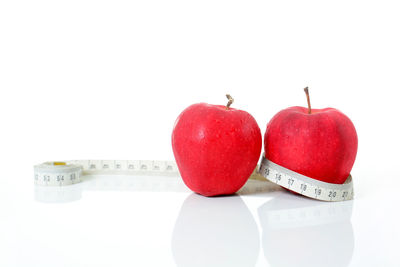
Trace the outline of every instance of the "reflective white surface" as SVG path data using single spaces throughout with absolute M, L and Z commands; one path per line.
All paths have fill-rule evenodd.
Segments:
M 227 0 L 193 1 L 178 0 L 118 1 L 79 0 L 75 1 L 21 0 L 0 2 L 0 266 L 5 267 L 204 266 L 400 266 L 399 156 L 400 42 L 400 1 L 388 0 L 288 1 L 231 1 Z M 306 106 L 303 87 L 310 86 L 311 100 L 313 108 L 335 107 L 345 113 L 354 122 L 359 138 L 358 154 L 353 170 L 356 199 L 351 202 L 332 204 L 306 199 L 267 184 L 248 184 L 237 196 L 207 199 L 191 194 L 179 179 L 104 177 L 66 188 L 34 188 L 32 166 L 45 161 L 79 159 L 172 159 L 171 133 L 176 117 L 187 106 L 200 102 L 225 105 L 225 93 L 230 93 L 235 99 L 233 107 L 247 111 L 255 117 L 263 134 L 269 120 L 279 111 L 290 106 Z
M 237 195 L 224 197 L 206 198 L 188 191 L 179 178 L 173 177 L 96 176 L 87 178 L 83 183 L 64 187 L 35 187 L 32 182 L 22 186 L 15 182 L 1 185 L 2 210 L 0 224 L 0 234 L 1 266 L 196 266 L 394 266 L 398 266 L 397 245 L 400 240 L 398 226 L 400 222 L 396 204 L 399 200 L 395 187 L 377 190 L 365 197 L 366 190 L 357 183 L 360 179 L 355 178 L 356 200 L 334 203 L 317 201 L 295 195 L 267 182 L 249 181 Z

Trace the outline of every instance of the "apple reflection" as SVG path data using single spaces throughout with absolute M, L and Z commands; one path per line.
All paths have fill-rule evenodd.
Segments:
M 259 234 L 256 222 L 248 208 L 239 195 L 224 197 L 207 198 L 196 194 L 191 194 L 184 202 L 174 227 L 172 239 L 172 251 L 175 262 L 179 267 L 198 266 L 216 266 L 220 267 L 229 266 L 255 266 L 259 252 Z
M 350 221 L 352 210 L 353 201 L 330 203 L 312 200 L 299 196 L 287 194 L 283 194 L 267 202 L 258 209 L 262 230 L 262 244 L 264 256 L 268 263 L 272 266 L 305 266 L 309 267 L 316 266 L 333 266 L 337 267 L 348 266 L 352 258 L 354 247 L 354 236 L 351 222 Z

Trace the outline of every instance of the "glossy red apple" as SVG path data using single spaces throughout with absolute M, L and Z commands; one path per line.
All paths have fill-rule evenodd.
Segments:
M 255 120 L 249 113 L 229 107 L 233 101 L 231 97 L 227 106 L 202 103 L 191 105 L 182 112 L 176 120 L 172 135 L 172 146 L 177 165 L 184 182 L 191 190 L 205 196 L 227 195 L 237 192 L 245 183 L 255 168 L 260 156 L 262 143 L 261 132 Z
M 321 181 L 338 184 L 344 183 L 350 173 L 356 157 L 358 143 L 357 134 L 354 125 L 346 115 L 334 108 L 316 109 L 311 109 L 308 92 L 308 88 L 305 89 L 309 107 L 292 107 L 282 110 L 273 117 L 268 124 L 264 139 L 265 157 L 271 161 L 277 164 L 304 175 Z

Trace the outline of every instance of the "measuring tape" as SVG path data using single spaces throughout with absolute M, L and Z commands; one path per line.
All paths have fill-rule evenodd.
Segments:
M 134 161 L 128 160 L 74 160 L 76 161 L 54 162 L 47 162 L 34 166 L 34 181 L 36 185 L 53 186 L 62 186 L 75 184 L 81 182 L 83 175 L 110 174 L 135 175 L 147 174 L 146 175 L 178 176 L 179 174 L 177 166 L 173 161 L 162 161 L 138 160 Z
M 34 166 L 34 181 L 36 185 L 53 186 L 62 186 L 75 184 L 81 182 L 84 175 L 111 175 L 115 174 L 120 175 L 142 175 L 165 176 L 174 176 L 179 177 L 179 171 L 175 162 L 171 161 L 131 160 L 73 160 L 75 161 L 55 162 L 47 162 Z M 266 179 L 259 175 L 256 168 L 251 175 L 249 179 L 258 180 L 264 180 Z
M 354 194 L 353 185 L 351 174 L 343 184 L 335 184 L 323 182 L 300 174 L 283 167 L 270 161 L 263 156 L 258 173 L 270 181 L 292 191 L 311 198 L 326 201 L 341 201 L 353 199 Z
M 170 177 L 179 178 L 180 176 L 176 163 L 172 161 L 128 160 L 73 160 L 75 161 L 53 162 L 47 162 L 34 166 L 34 177 L 35 189 L 35 199 L 40 202 L 52 203 L 69 202 L 79 200 L 84 190 L 99 190 L 130 191 L 175 192 L 187 192 L 187 187 L 177 179 L 164 179 Z M 258 181 L 267 182 L 265 178 L 258 174 L 257 169 L 255 169 L 250 178 L 252 183 L 250 187 L 242 188 L 241 192 L 248 195 L 250 191 L 259 192 L 265 192 L 265 190 L 276 190 L 276 188 L 269 186 L 264 186 Z M 145 179 L 151 175 L 151 179 Z M 93 178 L 97 175 L 102 176 Z
M 176 163 L 172 161 L 162 161 L 138 160 L 134 161 L 128 160 L 75 160 L 77 161 L 54 162 L 47 162 L 34 166 L 34 181 L 36 185 L 51 186 L 62 186 L 75 184 L 81 182 L 84 175 L 108 174 L 111 175 L 117 174 L 136 175 L 174 176 L 179 177 L 179 172 Z M 252 174 L 249 179 L 256 180 L 265 180 L 265 178 L 271 182 L 308 197 L 326 201 L 339 201 L 348 200 L 353 198 L 353 187 L 351 175 L 344 184 L 331 184 L 316 180 L 297 173 L 278 165 L 268 160 L 263 156 L 260 166 Z

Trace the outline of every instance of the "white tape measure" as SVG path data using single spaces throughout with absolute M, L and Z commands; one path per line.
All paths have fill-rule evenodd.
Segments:
M 162 176 L 180 176 L 179 171 L 175 162 L 171 161 L 134 160 L 76 160 L 72 161 L 52 162 L 47 162 L 34 166 L 34 181 L 36 185 L 51 186 L 62 186 L 75 184 L 80 182 L 83 180 L 83 176 L 88 175 L 130 175 L 137 176 L 141 175 Z M 249 179 L 256 180 L 267 180 L 264 178 L 257 173 L 258 166 L 253 172 Z
M 259 170 L 259 174 L 268 179 L 268 180 L 285 188 L 305 196 L 316 199 L 326 201 L 341 201 L 353 199 L 354 194 L 351 174 L 347 179 L 344 184 L 333 184 L 320 181 L 300 174 L 283 167 L 270 161 L 263 156 Z
M 82 176 L 86 174 L 115 174 L 138 175 L 146 174 L 147 175 L 159 175 L 168 176 L 173 175 L 177 176 L 179 173 L 175 162 L 169 161 L 162 161 L 138 160 L 134 161 L 128 160 L 75 160 L 77 161 L 54 162 L 48 162 L 34 166 L 34 180 L 36 185 L 57 186 L 71 185 L 82 181 Z
M 34 181 L 36 185 L 53 186 L 62 186 L 75 184 L 81 182 L 83 175 L 110 174 L 141 175 L 174 176 L 179 176 L 179 172 L 176 163 L 171 161 L 162 161 L 138 160 L 134 161 L 128 160 L 75 160 L 77 161 L 54 162 L 48 162 L 34 166 Z M 249 179 L 256 180 L 268 180 L 276 184 L 308 197 L 321 200 L 330 201 L 339 201 L 348 200 L 353 198 L 353 187 L 351 175 L 344 184 L 332 184 L 323 182 L 304 176 L 276 164 L 263 157 L 260 167 L 255 170 Z
M 69 202 L 79 200 L 84 190 L 142 191 L 146 190 L 160 192 L 170 191 L 175 192 L 184 192 L 188 188 L 176 179 L 163 180 L 172 177 L 179 178 L 180 176 L 176 163 L 172 161 L 128 160 L 74 160 L 76 161 L 48 162 L 34 166 L 34 173 L 35 193 L 35 199 L 40 202 L 50 203 Z M 265 186 L 261 186 L 256 180 L 267 182 L 265 178 L 259 175 L 256 168 L 250 178 L 252 181 L 251 188 L 256 192 L 265 190 Z M 248 193 L 250 188 L 243 188 L 242 192 Z M 92 177 L 97 175 L 101 175 L 101 177 Z M 145 179 L 151 175 L 151 179 Z

